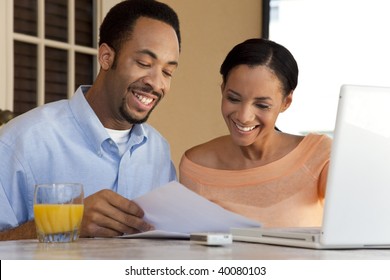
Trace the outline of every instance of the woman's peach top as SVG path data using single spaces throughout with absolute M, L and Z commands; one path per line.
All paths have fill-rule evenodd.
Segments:
M 189 160 L 184 153 L 179 166 L 180 175 L 180 182 L 190 189 L 210 200 L 229 210 L 258 221 L 267 227 L 287 227 L 310 226 L 320 226 L 322 222 L 323 203 L 331 148 L 331 140 L 328 136 L 315 134 L 308 134 L 294 150 L 279 160 L 266 165 L 250 169 L 240 170 L 221 170 L 203 167 Z

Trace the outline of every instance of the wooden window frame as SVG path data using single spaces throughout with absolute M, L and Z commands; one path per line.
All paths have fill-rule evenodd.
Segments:
M 76 45 L 75 40 L 75 0 L 68 0 L 68 42 L 61 42 L 45 38 L 44 25 L 44 17 L 45 13 L 44 8 L 44 0 L 37 0 L 38 4 L 38 29 L 37 36 L 32 36 L 14 32 L 13 23 L 13 14 L 14 0 L 4 0 L 0 2 L 0 25 L 3 24 L 0 28 L 0 37 L 5 39 L 0 44 L 0 52 L 1 50 L 0 60 L 6 62 L 0 68 L 0 108 L 3 109 L 13 110 L 14 96 L 14 65 L 13 56 L 14 50 L 13 45 L 15 41 L 33 44 L 37 46 L 37 106 L 45 104 L 45 48 L 49 47 L 67 51 L 68 55 L 68 63 L 67 67 L 68 77 L 67 83 L 68 85 L 67 98 L 71 97 L 74 93 L 75 75 L 76 70 L 75 65 L 76 53 L 91 55 L 97 57 L 97 47 L 88 47 Z M 98 37 L 98 28 L 101 21 L 101 16 L 102 0 L 95 0 L 94 37 L 97 43 Z M 98 70 L 98 64 L 96 60 L 94 62 L 93 76 L 95 77 Z

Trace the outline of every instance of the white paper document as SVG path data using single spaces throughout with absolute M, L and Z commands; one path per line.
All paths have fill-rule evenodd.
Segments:
M 189 238 L 190 233 L 199 232 L 230 232 L 230 228 L 235 227 L 257 227 L 262 226 L 258 222 L 229 211 L 197 194 L 187 188 L 176 181 L 172 181 L 166 185 L 158 188 L 134 200 L 145 212 L 144 220 L 153 225 L 156 230 L 137 234 L 121 236 L 127 238 L 131 237 L 170 238 Z

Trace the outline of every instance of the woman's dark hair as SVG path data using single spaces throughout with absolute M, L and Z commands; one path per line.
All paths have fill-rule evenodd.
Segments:
M 292 54 L 284 47 L 272 41 L 264 39 L 249 39 L 235 46 L 228 54 L 221 66 L 220 73 L 222 75 L 224 84 L 226 83 L 229 73 L 233 68 L 239 65 L 248 65 L 249 67 L 262 66 L 268 67 L 278 78 L 282 84 L 284 96 L 287 96 L 290 92 L 296 88 L 298 81 L 298 66 Z
M 141 17 L 146 17 L 164 22 L 171 26 L 175 30 L 179 44 L 179 49 L 181 46 L 181 39 L 179 21 L 178 17 L 175 11 L 166 4 L 152 0 L 127 0 L 121 2 L 110 9 L 103 21 L 100 27 L 99 42 L 99 46 L 104 43 L 113 48 L 115 52 L 119 52 L 123 43 L 131 38 L 136 20 Z

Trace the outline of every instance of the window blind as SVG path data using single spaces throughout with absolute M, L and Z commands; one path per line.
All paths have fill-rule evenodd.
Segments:
M 43 95 L 43 104 L 66 98 L 69 94 L 69 90 L 74 91 L 80 84 L 92 84 L 95 73 L 96 56 L 89 51 L 86 53 L 74 47 L 78 46 L 96 49 L 96 28 L 95 21 L 96 1 L 90 0 L 14 0 L 14 33 L 28 36 L 19 36 L 14 41 L 14 112 L 18 115 L 27 111 L 41 104 Z M 38 52 L 38 43 L 43 40 L 34 40 L 38 35 L 44 33 L 44 52 Z M 44 18 L 44 32 L 39 32 L 38 18 L 43 12 Z M 39 95 L 37 86 L 40 80 L 44 85 L 44 92 Z M 70 59 L 70 51 L 74 53 L 74 67 L 69 67 L 68 63 L 73 63 Z M 44 70 L 38 71 L 38 60 L 44 61 Z M 69 25 L 69 18 L 75 20 L 74 25 Z M 40 13 L 38 4 L 45 6 Z M 74 7 L 74 11 L 69 11 L 69 7 Z M 69 26 L 74 26 L 74 30 L 69 30 Z M 69 86 L 69 81 L 75 82 Z M 44 55 L 43 59 L 37 55 Z M 45 73 L 40 75 L 37 73 Z

